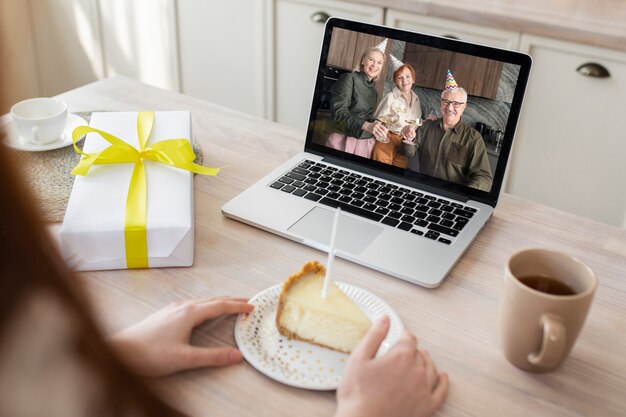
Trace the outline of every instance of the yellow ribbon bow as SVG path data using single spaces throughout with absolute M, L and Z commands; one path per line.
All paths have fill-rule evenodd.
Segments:
M 188 140 L 183 138 L 162 140 L 147 147 L 154 122 L 154 112 L 139 112 L 137 119 L 137 130 L 139 142 L 139 149 L 108 133 L 88 126 L 80 126 L 74 129 L 72 135 L 74 149 L 83 156 L 78 164 L 70 173 L 85 176 L 93 164 L 106 164 L 131 163 L 135 164 L 128 191 L 124 229 L 126 257 L 128 268 L 148 268 L 148 253 L 146 233 L 147 213 L 147 189 L 144 160 L 148 160 L 165 164 L 192 172 L 204 175 L 216 175 L 220 169 L 206 167 L 193 163 L 196 156 Z M 90 154 L 83 152 L 75 143 L 88 132 L 97 133 L 112 145 L 101 151 Z

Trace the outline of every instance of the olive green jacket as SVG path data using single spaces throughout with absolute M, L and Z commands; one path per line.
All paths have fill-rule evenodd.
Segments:
M 420 173 L 442 179 L 469 186 L 484 191 L 490 191 L 493 178 L 484 141 L 480 133 L 461 121 L 454 127 L 444 131 L 441 118 L 434 121 L 426 120 L 422 126 L 417 129 L 417 135 L 414 144 L 402 143 L 404 153 L 410 158 L 415 157 L 419 158 Z
M 330 109 L 333 122 L 330 130 L 360 139 L 367 139 L 372 137 L 371 133 L 362 130 L 363 123 L 366 121 L 371 121 L 377 104 L 377 93 L 374 81 L 369 81 L 366 75 L 362 72 L 358 71 L 341 75 L 337 81 L 333 84 L 330 90 Z

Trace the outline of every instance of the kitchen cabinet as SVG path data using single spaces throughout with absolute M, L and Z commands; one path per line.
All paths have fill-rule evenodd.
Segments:
M 626 90 L 626 53 L 534 36 L 522 35 L 521 48 L 533 57 L 533 68 L 514 145 L 506 191 L 555 207 L 617 226 L 626 227 L 625 215 L 626 211 L 626 145 L 622 125 L 624 117 Z M 606 77 L 583 75 L 587 71 L 596 72 L 601 68 L 592 64 L 601 65 L 611 75 Z
M 426 16 L 388 9 L 386 15 L 385 24 L 397 28 L 439 36 L 448 37 L 495 47 L 514 50 L 518 48 L 520 36 L 519 32 L 498 29 L 451 20 Z
M 272 56 L 271 21 L 271 1 L 232 0 L 225 2 L 218 2 L 202 0 L 177 0 L 177 18 L 181 87 L 183 93 L 260 117 L 271 118 L 273 87 L 271 70 Z
M 331 16 L 341 17 L 373 23 L 383 24 L 384 8 L 327 0 L 277 0 L 274 5 L 275 21 L 274 43 L 275 93 L 275 121 L 301 129 L 304 135 L 307 126 L 323 34 L 324 23 Z

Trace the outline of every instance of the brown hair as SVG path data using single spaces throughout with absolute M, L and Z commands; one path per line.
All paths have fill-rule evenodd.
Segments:
M 410 71 L 414 84 L 416 79 L 416 74 L 415 70 L 411 64 L 405 63 L 407 64 L 404 64 L 394 71 L 393 76 L 393 81 L 395 85 L 397 79 L 400 75 L 401 71 L 406 68 Z
M 5 145 L 5 133 L 0 128 L 0 194 L 2 198 L 0 205 L 0 299 L 0 343 L 12 334 L 8 331 L 12 322 L 16 320 L 19 307 L 34 295 L 41 292 L 50 294 L 64 306 L 72 321 L 76 323 L 76 338 L 66 343 L 80 365 L 93 371 L 100 381 L 106 405 L 96 415 L 107 416 L 111 415 L 180 416 L 183 415 L 159 399 L 146 385 L 119 361 L 105 341 L 79 291 L 75 286 L 76 278 L 65 264 L 45 229 L 35 202 L 29 193 L 12 155 Z M 76 393 L 77 399 L 82 394 Z

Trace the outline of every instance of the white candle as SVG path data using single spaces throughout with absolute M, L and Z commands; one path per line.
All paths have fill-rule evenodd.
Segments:
M 331 233 L 330 248 L 329 246 L 328 257 L 326 267 L 326 271 L 324 283 L 321 295 L 322 299 L 326 299 L 328 295 L 328 290 L 330 279 L 332 266 L 334 258 L 336 234 L 339 216 L 340 216 L 341 208 L 337 206 L 335 213 Z

